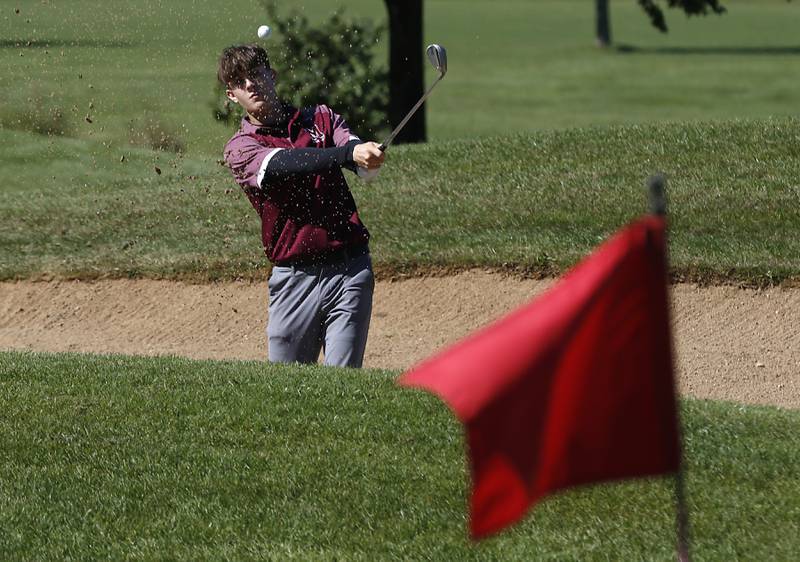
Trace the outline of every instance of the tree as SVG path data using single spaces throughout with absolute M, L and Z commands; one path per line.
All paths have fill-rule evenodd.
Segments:
M 610 17 L 609 14 L 609 0 L 596 0 L 596 25 L 597 43 L 599 47 L 605 47 L 610 46 L 611 42 Z
M 261 0 L 269 20 L 282 39 L 280 49 L 270 49 L 270 55 L 279 70 L 276 92 L 282 98 L 300 107 L 312 103 L 323 103 L 342 112 L 347 118 L 348 124 L 362 136 L 373 138 L 387 127 L 387 73 L 384 66 L 373 61 L 375 47 L 384 33 L 384 25 L 378 25 L 366 18 L 353 19 L 345 16 L 343 7 L 334 11 L 326 21 L 314 25 L 299 9 L 292 8 L 284 16 L 279 12 L 276 0 Z
M 395 127 L 424 93 L 423 38 L 423 0 L 384 0 L 387 7 L 390 39 L 389 54 L 389 103 L 388 116 L 391 127 Z M 395 143 L 425 142 L 426 138 L 426 120 L 424 106 L 411 119 L 395 139 Z
M 351 127 L 365 138 L 373 138 L 387 131 L 388 93 L 388 73 L 385 66 L 374 62 L 374 47 L 384 33 L 385 27 L 364 19 L 352 19 L 344 17 L 344 8 L 338 9 L 325 21 L 313 25 L 301 11 L 292 9 L 284 15 L 278 12 L 276 0 L 263 0 L 262 4 L 266 11 L 270 23 L 281 37 L 281 45 L 269 49 L 271 62 L 278 71 L 277 91 L 280 98 L 300 107 L 313 103 L 323 103 L 343 113 Z M 241 105 L 231 103 L 225 94 L 225 87 L 216 81 L 212 108 L 215 119 L 237 127 L 242 117 Z
M 720 0 L 664 0 L 668 8 L 681 8 L 688 16 L 697 15 L 705 15 L 710 12 L 721 14 L 725 12 Z M 596 26 L 597 42 L 599 46 L 604 47 L 611 45 L 611 37 L 609 11 L 609 0 L 595 0 L 596 16 Z M 649 17 L 652 25 L 662 32 L 668 31 L 663 11 L 660 5 L 660 0 L 636 0 Z
M 384 0 L 388 14 L 390 39 L 389 72 L 389 106 L 388 115 L 391 126 L 396 126 L 402 119 L 408 110 L 422 95 L 424 90 L 423 41 L 423 0 Z M 720 0 L 663 0 L 670 8 L 680 7 L 687 15 L 704 15 L 711 11 L 721 15 L 725 10 Z M 426 138 L 426 118 L 424 109 L 417 112 L 397 137 L 395 142 L 424 142 Z M 600 46 L 607 46 L 611 44 L 611 35 L 609 11 L 609 0 L 596 0 L 597 41 Z M 667 28 L 663 12 L 659 4 L 661 0 L 637 0 L 650 19 L 652 24 L 662 32 L 666 32 Z

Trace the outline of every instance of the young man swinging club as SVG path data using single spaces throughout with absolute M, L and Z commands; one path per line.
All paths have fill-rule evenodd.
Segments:
M 322 347 L 326 365 L 361 367 L 371 315 L 374 280 L 368 246 L 369 234 L 359 218 L 354 200 L 342 172 L 343 168 L 362 173 L 377 169 L 384 163 L 384 155 L 376 142 L 363 142 L 349 129 L 344 119 L 326 106 L 320 105 L 299 109 L 281 102 L 275 93 L 276 72 L 271 68 L 266 51 L 260 46 L 242 45 L 225 48 L 219 61 L 218 78 L 225 85 L 228 98 L 242 106 L 246 114 L 238 131 L 225 146 L 223 158 L 262 220 L 262 240 L 266 254 L 273 266 L 269 282 L 269 317 L 267 329 L 270 361 L 315 363 Z

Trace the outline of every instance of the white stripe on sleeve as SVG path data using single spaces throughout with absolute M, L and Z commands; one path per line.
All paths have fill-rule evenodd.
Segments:
M 277 148 L 269 153 L 264 159 L 261 165 L 257 176 L 257 180 L 258 186 L 262 186 L 262 184 L 266 171 L 268 165 L 270 161 L 282 148 Z

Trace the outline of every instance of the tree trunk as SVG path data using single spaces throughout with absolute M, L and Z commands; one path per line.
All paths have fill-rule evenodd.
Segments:
M 596 8 L 596 33 L 597 45 L 600 47 L 607 47 L 611 45 L 611 35 L 609 11 L 609 0 L 595 0 Z
M 388 14 L 390 39 L 389 60 L 389 120 L 393 129 L 424 93 L 424 71 L 423 62 L 424 58 L 423 31 L 423 0 L 385 0 Z M 426 138 L 426 128 L 425 107 L 423 106 L 414 115 L 395 139 L 395 143 L 425 142 Z

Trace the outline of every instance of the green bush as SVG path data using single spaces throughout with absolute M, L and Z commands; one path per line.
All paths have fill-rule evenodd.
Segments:
M 177 153 L 184 153 L 187 146 L 176 130 L 158 118 L 151 115 L 146 115 L 139 119 L 129 123 L 129 138 L 132 145 L 148 147 L 153 150 Z
M 266 45 L 271 64 L 278 71 L 277 92 L 281 98 L 299 107 L 319 103 L 328 105 L 346 118 L 352 130 L 364 138 L 375 138 L 389 128 L 387 115 L 388 99 L 388 71 L 385 66 L 374 63 L 374 47 L 385 31 L 385 26 L 375 24 L 369 20 L 346 20 L 343 9 L 336 10 L 329 19 L 313 27 L 301 12 L 294 10 L 285 16 L 279 15 L 275 1 L 263 2 L 273 34 L 270 44 Z M 242 115 L 238 105 L 230 103 L 225 96 L 224 87 L 217 83 L 213 112 L 215 119 L 237 125 Z
M 31 132 L 46 136 L 68 136 L 72 134 L 73 128 L 66 111 L 61 105 L 46 97 L 37 96 L 27 100 L 27 104 L 20 106 L 11 103 L 0 114 L 0 128 L 4 128 Z
M 241 107 L 227 98 L 225 86 L 215 79 L 214 96 L 211 105 L 214 119 L 229 125 L 234 125 L 237 129 L 243 116 L 243 111 Z

